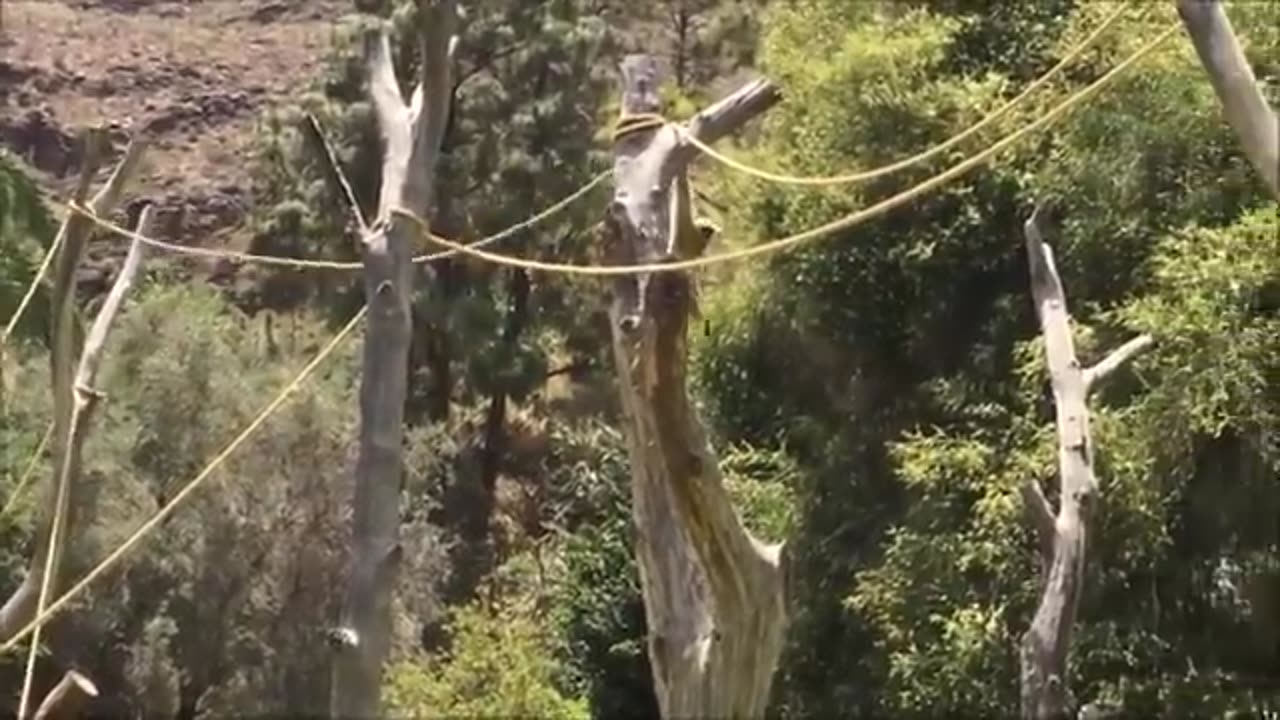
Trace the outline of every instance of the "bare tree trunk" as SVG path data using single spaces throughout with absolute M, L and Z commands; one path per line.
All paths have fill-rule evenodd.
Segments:
M 1177 0 L 1178 12 L 1222 105 L 1227 120 L 1239 136 L 1247 156 L 1262 176 L 1274 196 L 1280 200 L 1280 122 L 1275 111 L 1268 106 L 1260 87 L 1243 53 L 1220 0 Z
M 102 352 L 100 347 L 87 346 L 81 361 L 80 377 L 76 377 L 75 358 L 78 344 L 75 309 L 76 291 L 75 273 L 93 226 L 92 220 L 73 211 L 65 219 L 58 234 L 52 297 L 51 380 L 54 404 L 53 456 L 56 460 L 54 477 L 58 482 L 50 484 L 31 563 L 21 584 L 0 610 L 0 641 L 7 640 L 33 619 L 46 565 L 55 569 L 49 592 L 57 594 L 57 569 L 81 509 L 76 499 L 84 495 L 79 489 L 79 454 L 95 397 L 90 387 L 93 376 L 84 377 L 86 362 L 92 362 L 92 371 L 96 373 L 96 359 L 91 354 Z M 98 216 L 107 216 L 116 208 L 128 183 L 140 164 L 145 144 L 140 138 L 131 143 L 106 185 L 87 205 Z M 83 167 L 73 197 L 76 204 L 84 204 L 106 141 L 105 132 L 95 128 L 86 134 Z M 105 305 L 92 331 L 105 336 L 106 328 L 99 329 L 99 323 L 111 321 Z M 128 288 L 130 266 L 127 260 L 121 278 L 126 281 L 122 293 Z M 48 557 L 51 544 L 56 548 L 52 563 Z M 56 485 L 65 485 L 60 493 Z
M 73 400 L 67 438 L 58 461 L 51 523 L 44 542 L 38 548 L 37 559 L 24 581 L 24 586 L 34 577 L 34 601 L 25 601 L 32 616 L 43 610 L 56 593 L 61 561 L 70 537 L 69 529 L 78 514 L 72 491 L 80 484 L 82 453 L 94 412 L 103 394 L 94 387 L 111 327 L 125 297 L 131 289 L 143 257 L 144 245 L 134 240 L 120 271 L 89 332 L 74 380 Z M 81 700 L 85 690 L 93 687 L 85 677 L 68 675 L 54 691 L 65 695 L 48 706 L 52 710 L 65 710 L 67 706 Z M 25 715 L 30 689 L 30 665 L 19 704 L 19 716 Z M 138 221 L 139 232 L 150 232 L 150 207 L 143 209 Z M 37 626 L 31 637 L 32 648 L 29 663 L 34 663 L 41 630 Z
M 724 488 L 717 461 L 689 399 L 686 384 L 686 334 L 691 295 L 689 278 L 683 272 L 624 277 L 616 281 L 610 310 L 614 351 L 632 465 L 633 516 L 638 530 L 637 552 L 649 633 L 648 645 L 660 710 L 665 718 L 763 716 L 786 627 L 781 545 L 762 545 L 743 527 Z M 602 226 L 606 252 L 613 262 L 644 262 L 666 257 L 699 255 L 704 244 L 692 221 L 687 184 L 679 181 L 694 153 L 681 135 L 686 131 L 710 142 L 731 132 L 778 101 L 778 94 L 771 84 L 759 80 L 696 116 L 685 129 L 668 126 L 622 134 L 615 145 L 615 195 Z M 624 115 L 658 112 L 658 69 L 653 57 L 629 55 L 622 64 Z
M 426 230 L 412 218 L 425 222 L 430 210 L 435 164 L 448 113 L 457 9 L 454 0 L 419 0 L 420 76 L 407 106 L 397 84 L 386 29 L 368 36 L 365 45 L 371 96 L 385 148 L 378 216 L 372 227 L 362 228 L 366 299 L 369 306 L 360 395 L 361 427 L 354 502 L 352 558 L 340 625 L 331 635 L 335 649 L 329 714 L 334 718 L 375 718 L 379 716 L 382 669 L 391 644 L 391 604 L 400 558 L 399 534 L 403 428 L 411 322 L 410 306 L 414 239 Z
M 1041 327 L 1055 401 L 1060 481 L 1059 508 L 1056 517 L 1038 482 L 1032 479 L 1023 487 L 1028 514 L 1038 534 L 1043 572 L 1041 601 L 1021 645 L 1021 716 L 1027 720 L 1056 720 L 1069 717 L 1070 705 L 1066 671 L 1084 573 L 1087 519 L 1098 487 L 1093 467 L 1087 396 L 1095 384 L 1153 341 L 1146 334 L 1126 343 L 1093 368 L 1082 369 L 1074 349 L 1065 295 L 1049 246 L 1041 238 L 1038 208 L 1024 226 L 1032 293 Z

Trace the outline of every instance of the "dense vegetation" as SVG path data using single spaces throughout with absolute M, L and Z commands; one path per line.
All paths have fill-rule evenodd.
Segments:
M 1074 699 L 1139 717 L 1245 717 L 1280 707 L 1280 218 L 1222 116 L 1190 44 L 1180 35 L 1079 111 L 984 167 L 894 212 L 790 253 L 714 269 L 701 276 L 693 378 L 740 512 L 761 537 L 789 537 L 791 626 L 772 701 L 779 718 L 1010 716 L 1018 705 L 1017 647 L 1038 595 L 1035 537 L 1024 517 L 1019 485 L 1055 473 L 1052 400 L 1028 285 L 1021 224 L 1038 200 L 1053 201 L 1053 239 L 1084 360 L 1144 331 L 1156 345 L 1113 379 L 1093 404 L 1100 489 L 1072 663 Z M 627 454 L 618 419 L 601 282 L 527 273 L 454 258 L 427 265 L 415 304 L 395 657 L 385 680 L 388 705 L 409 715 L 656 718 L 629 507 Z M 765 74 L 785 90 L 785 100 L 728 151 L 766 167 L 814 175 L 880 166 L 939 142 L 974 123 L 1047 69 L 1115 8 L 1106 2 L 1019 0 L 995 13 L 978 0 L 615 3 L 589 0 L 469 3 L 440 178 L 437 231 L 474 240 L 536 213 L 608 167 L 607 127 L 617 113 L 614 69 L 622 53 L 645 48 L 670 60 L 669 115 L 682 116 L 744 74 Z M 46 688 L 73 665 L 98 682 L 103 713 L 184 717 L 322 713 L 328 696 L 326 630 L 336 615 L 346 549 L 360 351 L 353 341 L 134 556 L 53 626 L 38 685 Z M 81 557 L 100 558 L 187 481 L 315 351 L 360 302 L 358 275 L 258 269 L 251 298 L 171 282 L 158 255 L 111 338 L 101 384 L 110 393 L 85 453 L 96 509 Z M 377 200 L 379 149 L 355 38 L 371 17 L 341 21 L 328 70 L 303 97 L 263 119 L 255 159 L 254 249 L 264 253 L 355 259 L 354 225 L 304 115 L 317 117 L 367 213 Z M 699 211 L 724 225 L 720 249 L 802 231 L 907 187 L 1042 114 L 1145 43 L 1173 14 L 1160 3 L 1144 17 L 1136 10 L 1031 102 L 939 161 L 857 187 L 786 188 L 698 166 Z M 48 421 L 47 356 L 37 303 L 0 365 L 0 493 L 17 501 L 0 520 L 0 587 L 16 587 L 30 550 L 35 503 L 14 488 Z M 8 320 L 55 228 L 20 163 L 0 155 L 0 318 Z M 603 195 L 597 192 L 554 220 L 494 246 L 514 254 L 588 262 Z M 1280 4 L 1236 2 L 1228 10 L 1269 98 L 1280 99 Z M 376 3 L 408 49 L 414 3 Z M 23 655 L 0 657 L 5 703 L 20 686 Z M 416 56 L 401 51 L 396 65 L 407 77 Z

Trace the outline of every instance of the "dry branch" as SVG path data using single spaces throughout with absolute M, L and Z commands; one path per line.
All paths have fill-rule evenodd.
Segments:
M 418 1 L 423 68 L 410 105 L 405 104 L 396 81 L 386 29 L 367 35 L 365 45 L 370 94 L 385 148 L 377 219 L 362 236 L 365 296 L 369 306 L 360 391 L 360 432 L 353 507 L 353 547 L 348 583 L 339 626 L 329 633 L 335 649 L 329 713 L 335 718 L 378 718 L 383 664 L 391 646 L 391 604 L 400 564 L 399 532 L 403 421 L 411 327 L 411 255 L 415 238 L 427 228 L 415 224 L 411 217 L 425 221 L 429 214 L 439 144 L 450 101 L 452 47 L 456 44 L 457 5 L 452 0 Z
M 611 327 L 632 467 L 633 516 L 638 530 L 637 553 L 649 631 L 649 652 L 659 704 L 663 717 L 760 717 L 764 713 L 786 626 L 781 545 L 762 545 L 743 527 L 723 485 L 718 462 L 690 400 L 686 383 L 686 331 L 692 300 L 690 279 L 681 272 L 615 279 Z M 683 139 L 686 131 L 708 142 L 735 130 L 779 100 L 775 87 L 764 81 L 751 84 L 697 115 L 686 130 L 669 126 L 622 134 L 615 146 L 615 194 L 602 228 L 610 261 L 642 261 L 701 252 L 706 240 L 692 219 L 687 183 L 682 177 L 695 153 Z M 659 112 L 657 63 L 650 56 L 628 56 L 622 64 L 624 115 Z
M 83 706 L 98 696 L 98 689 L 87 677 L 73 670 L 66 673 L 62 679 L 46 697 L 34 714 L 34 720 L 72 720 L 79 717 Z
M 1101 361 L 1086 370 L 1084 375 L 1087 390 L 1091 391 L 1117 369 L 1135 356 L 1148 348 L 1154 341 L 1150 335 L 1142 334 L 1130 340 L 1112 352 Z
M 1074 349 L 1065 293 L 1049 247 L 1043 240 L 1038 222 L 1041 211 L 1038 207 L 1024 227 L 1033 298 L 1040 324 L 1055 402 L 1060 490 L 1058 511 L 1055 516 L 1037 481 L 1031 481 L 1022 489 L 1027 509 L 1038 534 L 1044 572 L 1041 598 L 1030 626 L 1022 640 L 1021 679 L 1022 716 L 1027 720 L 1056 720 L 1067 717 L 1069 702 L 1066 671 L 1084 573 L 1087 521 L 1097 483 L 1094 473 L 1087 401 L 1090 376 L 1082 370 Z M 1144 335 L 1119 348 L 1093 370 L 1093 379 L 1100 379 L 1151 343 Z
M 1223 107 L 1224 115 L 1239 137 L 1246 155 L 1261 175 L 1275 197 L 1280 200 L 1280 122 L 1275 111 L 1268 104 L 1242 50 L 1220 0 L 1177 0 L 1177 10 L 1207 74 Z
M 100 312 L 85 347 L 77 374 L 72 359 L 76 351 L 75 312 L 76 283 L 75 271 L 93 226 L 90 219 L 71 211 L 61 227 L 52 299 L 53 310 L 52 385 L 54 404 L 53 454 L 59 487 L 51 487 L 38 531 L 35 551 L 25 579 L 0 610 L 0 641 L 9 639 L 33 618 L 52 541 L 56 537 L 51 591 L 57 593 L 56 572 L 79 511 L 75 498 L 79 497 L 79 456 L 96 396 L 91 388 L 111 318 L 119 305 L 119 298 L 112 307 L 110 297 L 126 292 L 140 255 L 140 247 L 135 243 L 106 304 Z M 95 214 L 106 216 L 114 210 L 141 161 L 145 142 L 136 138 L 106 184 L 88 205 Z M 87 132 L 85 162 L 73 197 L 77 203 L 83 203 L 98 165 L 105 136 L 99 129 Z

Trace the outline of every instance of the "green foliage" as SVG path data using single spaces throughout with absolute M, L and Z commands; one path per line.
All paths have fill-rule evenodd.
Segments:
M 76 659 L 120 713 L 192 707 L 216 715 L 236 715 L 247 709 L 294 716 L 323 713 L 327 700 L 329 652 L 322 631 L 336 614 L 349 530 L 342 509 L 349 501 L 350 449 L 355 430 L 355 390 L 358 342 L 343 347 L 171 517 L 143 541 L 112 574 L 61 620 L 51 641 L 56 657 Z M 285 384 L 329 337 L 321 323 L 297 316 L 268 333 L 262 316 L 251 321 L 209 290 L 152 285 L 128 301 L 107 346 L 99 385 L 109 393 L 95 419 L 85 452 L 86 532 L 68 556 L 68 577 L 79 577 L 184 486 Z M 410 516 L 401 537 L 406 548 L 405 591 L 399 594 L 403 613 L 423 617 L 436 603 L 434 589 L 408 579 L 439 575 L 443 552 L 432 527 Z M 5 444 L 3 472 L 15 473 L 49 417 L 46 356 L 29 352 L 21 369 L 28 380 L 12 399 L 14 420 L 26 424 L 22 443 Z M 5 554 L 6 589 L 16 584 L 18 559 Z M 418 473 L 429 471 L 411 455 L 407 485 L 419 485 Z M 31 518 L 22 514 L 4 533 L 26 533 Z M 44 461 L 37 476 L 47 485 L 52 463 Z M 85 637 L 105 638 L 86 645 Z
M 52 242 L 55 230 L 52 217 L 44 204 L 40 191 L 21 162 L 7 151 L 0 149 L 0 316 L 2 324 L 7 325 L 21 298 L 28 288 L 40 261 L 43 250 Z M 47 299 L 45 293 L 39 292 L 36 296 L 26 318 L 18 326 L 18 336 L 43 336 Z
M 386 709 L 389 717 L 470 717 L 481 718 L 526 717 L 553 720 L 586 720 L 589 716 L 586 701 L 565 696 L 554 684 L 558 670 L 548 629 L 532 608 L 509 602 L 489 609 L 477 604 L 457 609 L 452 617 L 453 647 L 445 657 L 419 657 L 395 663 L 388 669 L 385 694 Z
M 1118 701 L 1130 713 L 1154 715 L 1174 706 L 1194 714 L 1248 708 L 1274 681 L 1275 635 L 1262 635 L 1259 605 L 1226 600 L 1220 587 L 1267 588 L 1272 576 L 1257 560 L 1276 548 L 1275 451 L 1277 379 L 1275 212 L 1226 123 L 1189 43 L 1173 43 L 1043 136 L 898 211 L 787 254 L 708 289 L 704 305 L 709 335 L 695 343 L 695 375 L 725 441 L 787 452 L 798 465 L 792 633 L 779 675 L 776 709 L 783 717 L 1009 715 L 1017 704 L 1016 648 L 1038 596 L 1034 541 L 1023 519 L 1019 485 L 1033 478 L 1054 489 L 1052 407 L 1027 286 L 1020 226 L 1036 199 L 1051 198 L 1064 223 L 1051 235 L 1077 327 L 1081 359 L 1091 363 L 1140 330 L 1157 336 L 1156 349 L 1110 379 L 1096 401 L 1094 435 L 1103 499 L 1093 518 L 1089 567 L 1073 662 L 1076 698 Z M 785 102 L 769 113 L 761 142 L 740 154 L 764 166 L 812 175 L 866 168 L 906 157 L 969 126 L 1058 59 L 1116 7 L 1109 3 L 1015 3 L 997 15 L 972 2 L 861 3 L 810 0 L 773 7 L 763 43 L 764 70 L 787 89 Z M 891 194 L 982 145 L 977 139 L 937 163 L 855 188 L 799 190 L 721 179 L 739 209 L 725 235 L 743 244 L 806 229 Z M 1029 105 L 982 135 L 986 142 L 1037 116 L 1147 41 L 1157 25 L 1129 16 Z M 1250 4 L 1230 13 L 1266 86 L 1280 56 L 1272 13 Z
M 562 554 L 565 576 L 554 598 L 556 623 L 565 640 L 566 663 L 580 692 L 590 699 L 592 718 L 658 718 L 658 714 L 647 653 L 645 614 L 633 552 L 631 515 L 628 495 L 629 461 L 621 433 L 597 422 L 558 430 L 548 465 L 568 523 L 573 532 L 565 538 Z
M 799 469 L 791 458 L 781 451 L 764 451 L 745 446 L 731 448 L 720 460 L 727 491 L 748 529 L 759 538 L 766 541 L 777 542 L 789 538 L 795 524 L 795 489 L 799 481 Z

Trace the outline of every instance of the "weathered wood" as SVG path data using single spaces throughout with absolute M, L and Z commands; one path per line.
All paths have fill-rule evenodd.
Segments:
M 67 672 L 62 679 L 45 698 L 34 714 L 34 720 L 72 720 L 79 717 L 82 710 L 87 703 L 98 696 L 98 690 L 88 677 L 73 670 Z
M 1038 483 L 1032 480 L 1022 489 L 1028 512 L 1038 536 L 1043 570 L 1041 599 L 1031 623 L 1021 642 L 1021 693 L 1022 717 L 1028 720 L 1057 720 L 1068 716 L 1070 706 L 1066 671 L 1084 574 L 1087 521 L 1098 483 L 1094 474 L 1087 397 L 1091 384 L 1152 343 L 1145 335 L 1131 341 L 1099 364 L 1089 376 L 1081 367 L 1074 349 L 1065 293 L 1049 246 L 1041 238 L 1038 207 L 1024 226 L 1033 298 L 1040 324 L 1055 402 L 1060 490 L 1058 511 L 1055 516 Z
M 80 483 L 83 449 L 95 409 L 104 395 L 94 387 L 109 333 L 125 297 L 131 289 L 142 260 L 144 245 L 134 239 L 123 265 L 87 336 L 74 381 L 73 402 L 67 437 L 57 464 L 57 482 L 53 494 L 51 523 L 43 544 L 24 583 L 33 578 L 35 600 L 29 609 L 32 616 L 44 609 L 57 592 L 57 584 L 62 556 L 66 554 L 71 528 L 81 509 L 71 500 Z M 31 648 L 19 706 L 19 717 L 25 716 L 37 649 L 40 643 L 41 627 L 37 626 L 31 635 Z M 143 209 L 138 222 L 138 232 L 150 233 L 150 206 Z
M 1241 48 L 1220 0 L 1177 0 L 1177 10 L 1207 74 L 1223 107 L 1224 115 L 1239 137 L 1246 155 L 1261 175 L 1275 197 L 1280 200 L 1280 122 L 1275 111 L 1268 104 Z
M 353 552 L 340 624 L 331 634 L 335 651 L 329 712 L 333 718 L 378 718 L 383 665 L 391 645 L 391 602 L 400 562 L 399 530 L 403 424 L 411 327 L 412 253 L 415 240 L 423 230 L 413 219 L 426 220 L 430 210 L 436 158 L 448 113 L 458 8 L 453 0 L 418 0 L 418 16 L 422 58 L 420 75 L 409 104 L 404 103 L 395 75 L 386 29 L 368 35 L 365 45 L 370 94 L 385 148 L 377 220 L 362 234 L 364 281 L 368 313 L 360 394 L 360 435 L 353 506 Z
M 64 519 L 59 525 L 52 567 L 61 566 L 61 557 L 80 513 L 76 498 L 80 497 L 78 462 L 69 462 L 68 448 L 75 448 L 76 455 L 89 419 L 79 387 L 90 385 L 77 380 L 75 360 L 77 341 L 75 304 L 76 294 L 75 272 L 94 225 L 90 219 L 72 211 L 64 220 L 59 232 L 52 293 L 52 343 L 51 358 L 54 425 L 51 437 L 55 465 L 54 480 L 70 471 L 64 494 L 51 481 L 42 514 L 32 561 L 22 582 L 0 610 L 0 640 L 7 640 L 33 619 L 55 528 L 54 519 L 61 515 Z M 108 216 L 119 203 L 125 188 L 141 163 L 146 142 L 140 138 L 133 141 L 106 184 L 87 205 L 98 216 Z M 73 197 L 77 204 L 84 204 L 105 145 L 105 131 L 94 129 L 86 134 L 84 163 Z M 102 352 L 91 343 L 85 347 L 86 356 Z M 96 372 L 96 359 L 81 357 L 81 375 L 87 358 Z M 77 425 L 75 418 L 77 407 L 84 416 Z M 50 591 L 57 593 L 56 570 Z M 105 334 L 106 329 L 99 330 L 95 321 L 94 331 Z
M 689 277 L 675 272 L 617 279 L 610 311 L 614 350 L 632 467 L 633 515 L 638 532 L 637 553 L 649 631 L 648 646 L 659 706 L 665 718 L 716 717 L 762 717 L 786 628 L 781 546 L 758 542 L 742 525 L 725 490 L 717 459 L 689 398 L 686 383 L 686 332 L 692 297 Z M 687 182 L 682 178 L 694 152 L 682 138 L 686 131 L 708 142 L 729 133 L 779 100 L 775 87 L 758 81 L 699 114 L 686 128 L 664 127 L 622 134 L 615 144 L 615 194 L 602 228 L 610 261 L 644 261 L 702 252 L 706 238 L 690 220 Z M 627 56 L 622 65 L 624 115 L 659 112 L 657 63 L 649 56 Z

